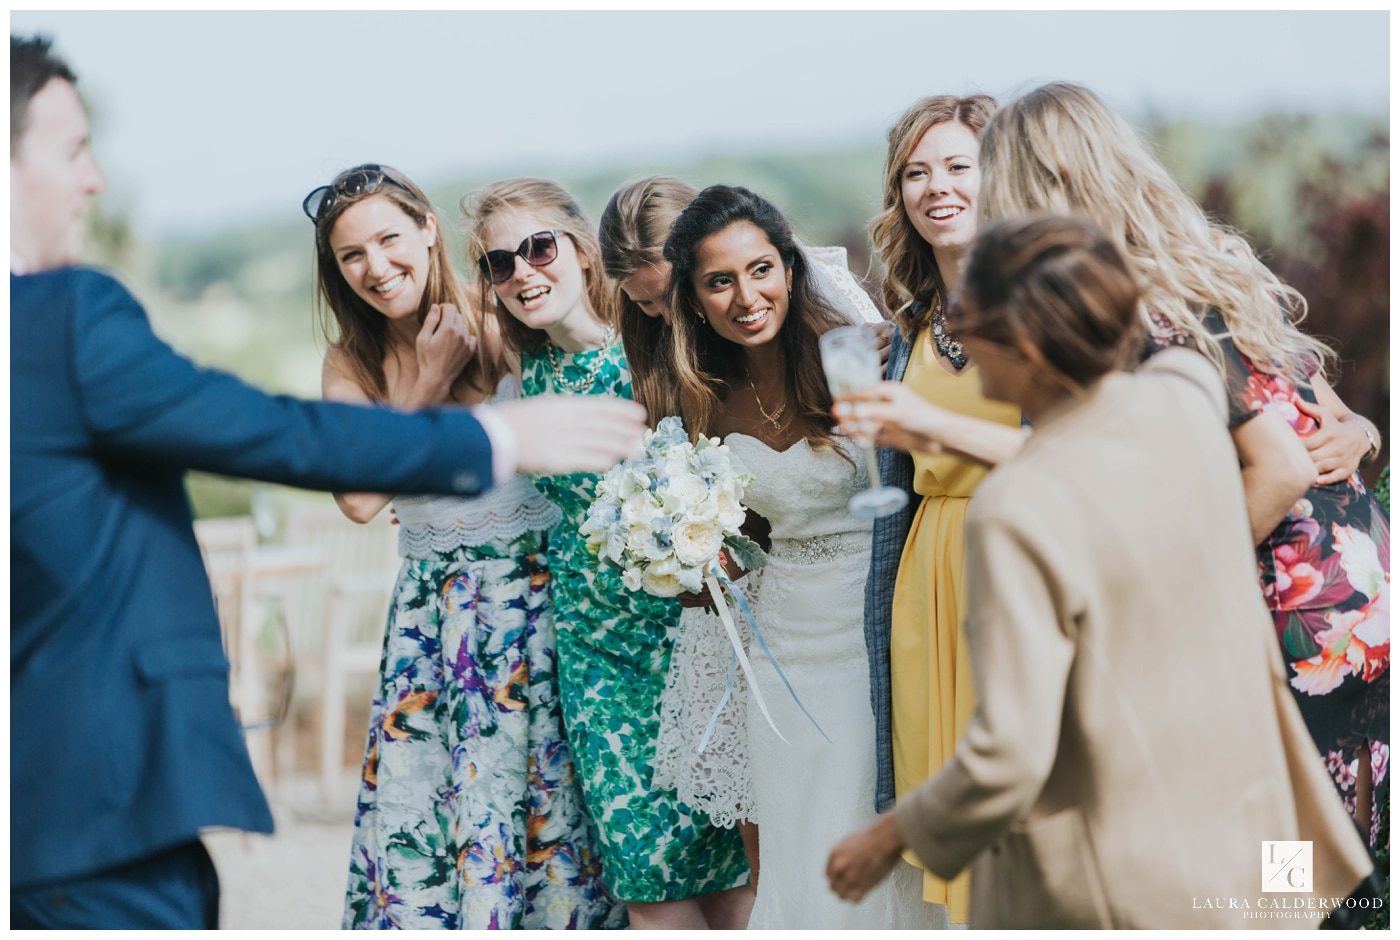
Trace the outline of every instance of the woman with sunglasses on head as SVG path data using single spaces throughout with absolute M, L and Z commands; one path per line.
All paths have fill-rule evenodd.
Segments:
M 344 926 L 454 929 L 598 927 L 616 923 L 622 912 L 601 884 L 595 860 L 596 834 L 585 813 L 553 686 L 554 639 L 543 535 L 560 517 L 523 477 L 514 477 L 478 498 L 393 496 L 404 564 L 394 590 L 357 807 Z M 325 398 L 408 408 L 447 404 L 468 405 L 518 395 L 510 358 L 493 322 L 479 315 L 446 255 L 436 214 L 422 191 L 399 172 L 374 164 L 349 169 L 308 195 L 303 208 L 314 223 L 319 297 L 335 329 L 322 374 Z M 366 523 L 391 501 L 387 494 L 341 493 L 335 499 L 347 518 Z
M 811 725 L 766 657 L 751 656 L 757 688 L 785 739 L 775 734 L 753 701 L 747 717 L 753 800 L 760 829 L 761 874 L 750 929 L 936 927 L 946 923 L 942 911 L 922 903 L 914 869 L 855 909 L 842 904 L 826 889 L 820 848 L 873 819 L 874 770 L 869 759 L 874 733 L 870 709 L 868 670 L 855 598 L 861 593 L 868 564 L 870 527 L 846 509 L 851 495 L 865 484 L 863 464 L 853 458 L 848 442 L 834 436 L 818 340 L 827 331 L 853 322 L 822 296 L 812 265 L 797 245 L 787 221 L 772 203 L 742 187 L 712 186 L 700 193 L 676 219 L 664 249 L 672 270 L 669 290 L 674 363 L 686 427 L 693 436 L 720 436 L 753 479 L 744 501 L 771 523 L 771 551 L 754 594 L 753 612 L 767 645 L 821 731 Z
M 1381 805 L 1388 795 L 1389 675 L 1389 569 L 1387 520 L 1355 472 L 1360 462 L 1379 453 L 1380 434 L 1370 422 L 1349 411 L 1324 380 L 1324 366 L 1337 358 L 1327 346 L 1299 329 L 1307 303 L 1259 260 L 1241 236 L 1209 220 L 1129 125 L 1083 86 L 1056 82 L 1034 90 L 1000 111 L 985 131 L 981 151 L 988 182 L 982 197 L 987 218 L 1041 210 L 1081 214 L 1095 221 L 1114 239 L 1142 284 L 1152 349 L 1187 344 L 1207 353 L 1226 378 L 1230 393 L 1230 427 L 1239 458 L 1265 601 L 1273 613 L 1293 692 L 1340 794 L 1375 843 Z
M 880 459 L 884 482 L 905 488 L 913 497 L 904 511 L 875 521 L 864 616 L 876 719 L 877 810 L 887 809 L 898 796 L 916 788 L 949 758 L 971 714 L 974 697 L 962 622 L 968 607 L 963 568 L 963 523 L 970 500 L 988 469 L 1016 453 L 1024 441 L 1018 407 L 983 396 L 973 367 L 943 325 L 948 299 L 959 286 L 966 257 L 974 239 L 982 175 L 977 154 L 979 135 L 996 107 L 991 97 L 942 95 L 917 100 L 890 129 L 884 172 L 883 211 L 870 223 L 871 236 L 885 267 L 884 299 L 899 326 L 879 398 L 898 408 L 934 404 L 940 447 L 913 455 L 882 449 Z M 924 900 L 947 906 L 952 923 L 967 923 L 968 893 L 966 876 L 950 884 L 928 874 L 924 879 Z
M 757 872 L 757 828 L 753 824 L 753 796 L 749 772 L 746 685 L 741 673 L 735 676 L 727 704 L 712 723 L 726 692 L 731 645 L 722 623 L 708 604 L 708 595 L 689 595 L 680 599 L 687 607 L 673 654 L 662 704 L 654 780 L 663 786 L 674 786 L 685 803 L 704 811 L 716 825 L 741 827 L 751 870 Z M 631 370 L 635 396 L 653 419 L 682 412 L 671 346 L 668 288 L 671 269 L 662 252 L 673 223 L 698 192 L 688 184 L 672 177 L 652 176 L 623 187 L 610 198 L 600 219 L 599 238 L 605 272 L 614 280 L 620 333 Z M 845 248 L 800 246 L 818 281 L 822 294 L 852 322 L 889 326 L 847 267 Z M 744 530 L 766 548 L 768 522 L 751 511 Z M 754 572 L 735 584 L 747 594 L 754 590 L 762 572 Z M 703 737 L 707 742 L 703 753 L 696 754 L 696 745 Z
M 742 928 L 749 903 L 743 845 L 736 831 L 711 827 L 707 818 L 652 782 L 660 699 L 680 611 L 678 602 L 626 590 L 616 569 L 599 567 L 578 529 L 595 495 L 596 473 L 537 477 L 536 486 L 564 512 L 549 544 L 558 641 L 559 688 L 567 732 L 578 763 L 585 800 L 599 828 L 604 879 L 615 896 L 626 903 L 632 928 Z M 469 252 L 479 269 L 482 308 L 494 308 L 506 345 L 520 357 L 524 394 L 633 395 L 628 365 L 617 337 L 612 301 L 594 234 L 573 197 L 552 181 L 516 178 L 489 185 L 462 200 L 470 225 Z

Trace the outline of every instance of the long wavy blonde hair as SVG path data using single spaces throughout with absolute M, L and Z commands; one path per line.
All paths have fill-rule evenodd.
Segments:
M 697 194 L 697 189 L 674 177 L 650 176 L 629 184 L 613 194 L 600 217 L 599 234 L 604 270 L 612 281 L 620 331 L 632 378 L 634 399 L 646 407 L 653 423 L 666 415 L 680 415 L 680 399 L 672 357 L 670 327 L 662 318 L 649 316 L 622 291 L 620 283 L 647 267 L 659 268 L 667 263 L 662 250 L 675 220 Z
M 1098 224 L 1126 255 L 1144 289 L 1142 314 L 1162 321 L 1221 364 L 1217 341 L 1201 320 L 1212 307 L 1220 312 L 1236 347 L 1261 370 L 1299 380 L 1306 379 L 1311 363 L 1325 370 L 1336 354 L 1324 343 L 1303 333 L 1297 325 L 1306 316 L 1306 300 L 1263 265 L 1241 234 L 1211 220 L 1162 165 L 1136 131 L 1087 88 L 1073 83 L 1052 83 L 1037 88 L 998 111 L 982 134 L 980 222 L 1037 211 L 1084 215 Z
M 927 131 L 936 125 L 957 121 L 978 135 L 985 128 L 996 107 L 995 99 L 985 95 L 964 96 L 941 95 L 922 98 L 909 107 L 887 133 L 887 151 L 884 167 L 882 210 L 869 224 L 868 230 L 885 270 L 882 291 L 884 305 L 906 336 L 912 336 L 925 326 L 947 291 L 939 273 L 930 247 L 910 222 L 903 203 L 902 178 L 905 165 Z M 911 308 L 916 299 L 928 300 L 930 305 L 919 318 L 914 318 Z
M 543 347 L 549 339 L 544 331 L 530 328 L 499 308 L 490 279 L 481 275 L 478 261 L 486 253 L 485 230 L 496 215 L 507 212 L 531 212 L 552 227 L 563 231 L 573 242 L 580 258 L 588 261 L 583 272 L 586 297 L 596 319 L 605 324 L 616 324 L 615 304 L 604 273 L 599 244 L 589 221 L 573 196 L 559 184 L 551 180 L 535 178 L 513 178 L 489 184 L 463 197 L 459 206 L 468 227 L 466 253 L 469 266 L 475 275 L 482 310 L 495 312 L 505 344 L 515 355 Z

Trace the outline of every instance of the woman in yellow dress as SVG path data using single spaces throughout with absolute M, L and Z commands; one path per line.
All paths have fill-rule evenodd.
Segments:
M 877 718 L 877 809 L 883 811 L 938 770 L 951 755 L 973 709 L 971 671 L 959 624 L 966 611 L 963 571 L 963 522 L 969 499 L 989 468 L 1017 453 L 1024 439 L 1019 408 L 982 397 L 976 375 L 944 321 L 946 300 L 959 283 L 962 264 L 976 234 L 976 206 L 980 185 L 978 138 L 996 106 L 993 98 L 936 96 L 917 100 L 889 131 L 882 212 L 870 224 L 871 235 L 887 271 L 883 286 L 884 301 L 899 325 L 880 395 L 894 405 L 917 397 L 939 406 L 941 453 L 908 456 L 885 450 L 880 454 L 885 482 L 908 487 L 916 497 L 908 513 L 877 521 L 866 598 L 866 631 L 871 663 L 872 704 Z M 968 897 L 966 875 L 949 884 L 925 873 L 924 901 L 947 905 L 950 923 L 967 923 Z

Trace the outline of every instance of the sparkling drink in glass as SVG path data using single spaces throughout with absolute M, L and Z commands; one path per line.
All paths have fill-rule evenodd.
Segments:
M 823 367 L 832 396 L 836 399 L 873 387 L 882 381 L 883 375 L 874 332 L 862 326 L 848 326 L 830 330 L 820 338 L 820 349 Z M 849 512 L 860 518 L 878 518 L 897 512 L 907 504 L 908 496 L 903 490 L 896 487 L 882 485 L 873 440 L 854 440 L 863 453 L 869 475 L 869 488 L 854 495 L 848 503 Z

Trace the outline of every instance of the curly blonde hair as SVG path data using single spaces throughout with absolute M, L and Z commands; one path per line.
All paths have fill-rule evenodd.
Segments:
M 1201 322 L 1209 309 L 1219 310 L 1236 347 L 1260 369 L 1298 381 L 1306 379 L 1314 363 L 1320 370 L 1335 360 L 1335 353 L 1324 343 L 1303 333 L 1297 325 L 1306 316 L 1306 300 L 1265 266 L 1240 234 L 1211 220 L 1163 166 L 1137 132 L 1087 88 L 1073 83 L 1052 83 L 1039 87 L 999 110 L 983 133 L 980 153 L 983 175 L 979 221 L 1037 211 L 1084 215 L 1099 225 L 1126 255 L 1145 291 L 1140 311 L 1150 327 L 1182 335 L 1221 365 L 1217 338 Z
M 925 326 L 947 291 L 939 273 L 930 247 L 914 227 L 903 205 L 902 176 L 906 163 L 928 130 L 939 124 L 957 121 L 979 135 L 996 109 L 995 99 L 985 95 L 964 96 L 940 95 L 922 98 L 909 107 L 888 132 L 884 176 L 882 211 L 869 223 L 868 230 L 886 273 L 881 286 L 884 305 L 906 336 L 912 336 Z M 912 307 L 915 299 L 927 299 L 931 305 L 918 317 L 913 316 Z

